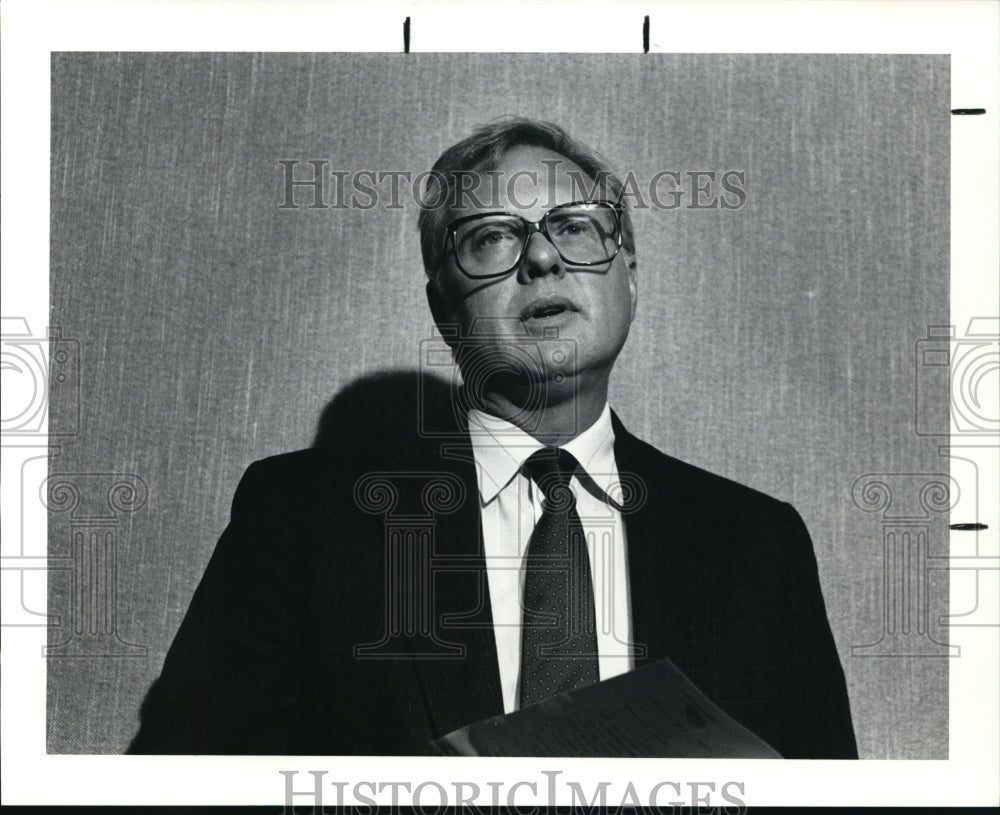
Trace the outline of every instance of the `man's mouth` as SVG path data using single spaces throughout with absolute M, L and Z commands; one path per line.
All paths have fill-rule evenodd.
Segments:
M 522 310 L 520 317 L 523 323 L 529 320 L 549 319 L 571 311 L 576 311 L 575 307 L 568 299 L 561 297 L 545 297 L 534 301 Z

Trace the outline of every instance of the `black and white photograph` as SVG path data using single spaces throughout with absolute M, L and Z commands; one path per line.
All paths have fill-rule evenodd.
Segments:
M 47 100 L 10 137 L 18 79 L 4 60 L 3 458 L 4 468 L 4 760 L 132 777 L 125 785 L 51 794 L 24 786 L 7 803 L 362 805 L 579 805 L 743 808 L 757 804 L 996 803 L 996 660 L 1000 615 L 997 485 L 1000 424 L 1000 309 L 996 283 L 997 85 L 969 67 L 997 64 L 997 36 L 981 36 L 974 56 L 952 54 L 952 33 L 998 17 L 996 5 L 958 2 L 938 47 L 708 47 L 704 31 L 686 47 L 677 6 L 547 6 L 526 42 L 508 42 L 509 19 L 477 47 L 500 7 L 388 6 L 370 48 L 372 9 L 338 17 L 360 44 L 325 48 L 311 29 L 335 14 L 293 2 L 281 44 L 263 45 L 274 3 L 240 13 L 253 37 L 183 35 L 193 9 L 165 3 L 165 48 L 117 33 L 53 36 L 30 64 L 45 64 Z M 27 173 L 7 178 L 12 151 L 40 136 Z M 931 28 L 936 4 L 912 2 L 914 30 Z M 19 3 L 5 10 L 6 54 L 13 27 L 33 14 Z

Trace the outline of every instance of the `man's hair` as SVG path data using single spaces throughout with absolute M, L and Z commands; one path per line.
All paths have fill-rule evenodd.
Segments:
M 449 215 L 448 203 L 455 195 L 457 179 L 471 172 L 485 173 L 495 169 L 506 152 L 518 146 L 533 146 L 545 148 L 561 155 L 578 166 L 612 201 L 619 201 L 623 185 L 610 166 L 597 152 L 571 137 L 560 127 L 552 123 L 520 117 L 506 117 L 495 122 L 477 127 L 471 135 L 447 149 L 437 161 L 429 174 L 423 200 L 432 204 L 422 206 L 418 219 L 424 268 L 428 275 L 433 278 L 444 260 L 443 234 Z M 624 202 L 620 200 L 623 247 L 634 254 L 634 237 L 631 219 Z

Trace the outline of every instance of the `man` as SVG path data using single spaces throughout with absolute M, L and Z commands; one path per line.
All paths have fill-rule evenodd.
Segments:
M 444 153 L 435 166 L 420 227 L 430 309 L 463 374 L 464 386 L 438 415 L 423 415 L 394 439 L 353 441 L 259 461 L 247 471 L 234 499 L 232 515 L 146 704 L 132 752 L 351 754 L 430 753 L 430 742 L 462 726 L 601 681 L 658 660 L 669 659 L 721 708 L 788 758 L 849 758 L 857 756 L 844 679 L 827 621 L 809 535 L 793 507 L 662 454 L 629 434 L 608 406 L 608 379 L 637 310 L 637 266 L 631 221 L 620 201 L 621 184 L 598 157 L 551 124 L 515 119 L 484 127 Z

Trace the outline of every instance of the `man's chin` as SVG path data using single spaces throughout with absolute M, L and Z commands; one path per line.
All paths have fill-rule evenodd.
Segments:
M 464 344 L 457 356 L 466 387 L 476 393 L 496 392 L 510 395 L 521 401 L 539 398 L 550 390 L 557 391 L 561 395 L 567 388 L 571 388 L 576 377 L 577 350 L 575 341 L 569 339 L 532 337 L 510 342 L 496 341 Z
M 466 383 L 490 380 L 500 380 L 521 383 L 526 386 L 548 382 L 558 384 L 576 374 L 577 345 L 575 340 L 556 336 L 531 336 L 509 341 L 495 338 L 485 341 L 464 342 L 457 351 L 456 357 Z

